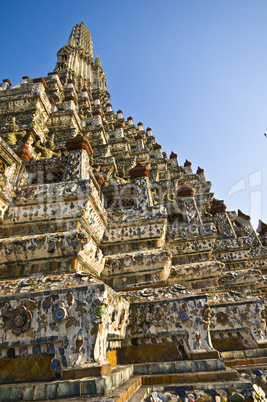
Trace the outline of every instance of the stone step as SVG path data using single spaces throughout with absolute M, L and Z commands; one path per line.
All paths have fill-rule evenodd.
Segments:
M 231 387 L 240 390 L 244 389 L 251 386 L 250 382 L 243 379 L 236 379 L 224 380 L 223 382 L 219 381 L 198 382 L 194 382 L 190 383 L 186 382 L 181 385 L 181 383 L 168 384 L 164 385 L 142 385 L 134 392 L 132 396 L 128 399 L 124 389 L 129 388 L 129 384 L 132 384 L 136 381 L 141 379 L 139 378 L 135 377 L 132 379 L 127 381 L 124 385 L 119 387 L 110 394 L 103 399 L 103 397 L 89 397 L 81 399 L 85 402 L 141 402 L 145 402 L 150 393 L 154 391 L 161 392 L 167 392 L 175 391 L 176 389 L 181 387 L 187 391 L 191 391 L 195 389 L 200 389 L 204 391 L 208 391 L 210 389 L 226 389 Z M 71 399 L 58 400 L 57 402 L 76 402 L 77 400 Z M 118 397 L 120 393 L 122 394 Z
M 250 349 L 244 350 L 230 351 L 220 352 L 221 358 L 225 360 L 226 361 L 234 359 L 245 359 L 250 358 L 267 357 L 267 349 L 265 348 L 261 348 L 257 349 Z
M 230 367 L 239 367 L 252 365 L 261 364 L 267 363 L 267 349 L 265 348 L 260 348 L 258 349 L 251 349 L 245 350 L 231 351 L 221 352 L 220 354 L 222 359 L 224 359 L 225 365 L 225 366 Z
M 267 360 L 265 363 L 262 363 L 250 365 L 243 366 L 245 365 L 238 366 L 235 366 L 234 369 L 241 372 L 246 372 L 250 371 L 257 370 L 257 369 L 263 371 L 261 372 L 267 371 Z
M 143 376 L 142 381 L 143 385 L 168 384 L 181 383 L 196 382 L 194 383 L 205 382 L 228 381 L 240 378 L 237 371 L 232 369 L 228 369 L 226 370 L 222 370 L 191 373 L 189 372 L 185 373 L 173 374 L 168 374 L 162 375 L 162 374 L 150 376 Z
M 127 366 L 119 366 L 113 369 L 111 373 L 104 377 L 90 377 L 74 380 L 65 380 L 45 382 L 32 383 L 4 384 L 0 385 L 0 402 L 27 401 L 33 401 L 50 400 L 64 398 L 71 398 L 85 396 L 102 396 L 106 395 L 115 388 L 121 385 L 130 379 L 133 375 L 134 370 L 132 364 Z
M 219 371 L 225 370 L 225 365 L 223 359 L 209 359 L 207 360 L 188 360 L 169 362 L 157 362 L 137 364 L 134 365 L 134 371 L 135 375 L 154 375 L 159 374 L 182 373 L 190 372 L 207 371 L 214 371 L 221 370 Z
M 254 358 L 249 358 L 230 360 L 225 360 L 225 365 L 228 367 L 234 367 L 239 366 L 237 367 L 243 366 L 261 364 L 266 364 L 267 358 L 267 357 L 258 357 Z

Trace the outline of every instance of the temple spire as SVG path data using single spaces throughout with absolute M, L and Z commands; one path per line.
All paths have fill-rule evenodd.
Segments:
M 68 43 L 57 52 L 57 61 L 55 69 L 60 73 L 61 82 L 66 83 L 71 80 L 74 84 L 76 89 L 80 90 L 85 87 L 97 91 L 107 91 L 105 75 L 101 67 L 101 63 L 98 55 L 95 60 L 93 58 L 93 45 L 91 35 L 89 29 L 82 23 L 74 25 L 69 38 Z
M 93 56 L 93 45 L 91 35 L 89 30 L 84 24 L 84 22 L 79 23 L 74 26 L 70 35 L 68 44 L 73 46 L 74 45 L 75 45 L 87 53 L 89 53 L 92 58 Z

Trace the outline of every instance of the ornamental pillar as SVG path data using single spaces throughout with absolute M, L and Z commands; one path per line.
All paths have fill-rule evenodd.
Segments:
M 130 177 L 135 189 L 136 202 L 137 208 L 142 209 L 148 208 L 153 206 L 153 202 L 150 183 L 149 178 L 150 177 L 149 173 L 149 169 L 145 166 L 138 162 L 136 166 L 134 168 L 130 169 Z
M 155 158 L 157 158 L 158 159 L 163 157 L 162 154 L 162 146 L 156 143 L 153 148 L 154 148 L 154 152 Z
M 97 127 L 98 126 L 102 126 L 102 114 L 100 110 L 95 110 L 95 112 L 94 110 L 92 114 L 93 116 L 93 126 Z
M 215 224 L 219 233 L 228 238 L 235 238 L 236 236 L 233 226 L 226 211 L 226 206 L 223 202 L 213 198 L 210 210 L 210 214 L 214 216 L 214 218 Z
M 170 160 L 172 168 L 174 168 L 174 169 L 179 167 L 177 156 L 177 154 L 173 152 L 172 152 L 170 156 Z
M 185 163 L 184 164 L 185 173 L 188 174 L 193 174 L 192 166 L 190 165 L 192 165 L 191 162 L 186 159 Z
M 89 179 L 90 175 L 90 157 L 92 156 L 93 152 L 91 145 L 88 138 L 79 133 L 76 137 L 68 139 L 66 142 L 66 147 L 69 153 L 68 158 L 68 163 L 66 173 L 66 181 L 85 180 Z
M 179 209 L 181 212 L 183 216 L 184 221 L 190 224 L 198 224 L 196 225 L 202 224 L 201 218 L 198 209 L 196 202 L 194 198 L 194 188 L 187 186 L 184 182 L 180 182 L 182 183 L 178 189 L 176 197 Z

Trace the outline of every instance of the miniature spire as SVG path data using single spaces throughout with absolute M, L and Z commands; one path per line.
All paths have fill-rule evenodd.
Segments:
M 95 64 L 96 66 L 101 67 L 101 62 L 99 56 L 96 56 L 95 60 Z

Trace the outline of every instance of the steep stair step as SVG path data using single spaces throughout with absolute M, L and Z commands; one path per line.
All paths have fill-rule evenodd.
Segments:
M 210 371 L 202 372 L 192 372 L 172 374 L 162 374 L 146 376 L 142 376 L 142 384 L 145 385 L 165 384 L 184 383 L 192 382 L 193 383 L 206 382 L 227 381 L 233 380 L 239 378 L 237 371 L 229 368 L 225 370 Z
M 267 361 L 263 364 L 261 363 L 257 364 L 242 366 L 235 366 L 234 369 L 241 372 L 246 372 L 256 370 L 261 370 L 262 372 L 267 371 Z
M 265 348 L 261 348 L 259 349 L 253 349 L 234 351 L 221 352 L 220 354 L 222 359 L 224 360 L 226 366 L 229 367 L 244 366 L 260 364 L 266 364 L 267 362 L 267 349 Z
M 230 360 L 225 360 L 225 366 L 230 367 L 238 367 L 250 365 L 266 364 L 267 360 L 267 357 L 259 357 L 257 358 L 249 358 Z
M 196 360 L 188 360 L 168 362 L 156 362 L 137 364 L 134 365 L 134 373 L 137 375 L 151 375 L 164 374 L 194 372 L 218 371 L 222 371 L 226 369 L 223 359 L 218 359 Z
M 103 397 L 133 377 L 133 365 L 129 365 L 127 366 L 119 366 L 113 369 L 110 374 L 104 377 L 90 377 L 74 380 L 62 380 L 45 382 L 10 384 L 4 384 L 0 385 L 0 402 L 27 401 L 58 400 L 65 398 L 73 398 L 91 396 L 101 396 L 103 401 L 104 401 Z

